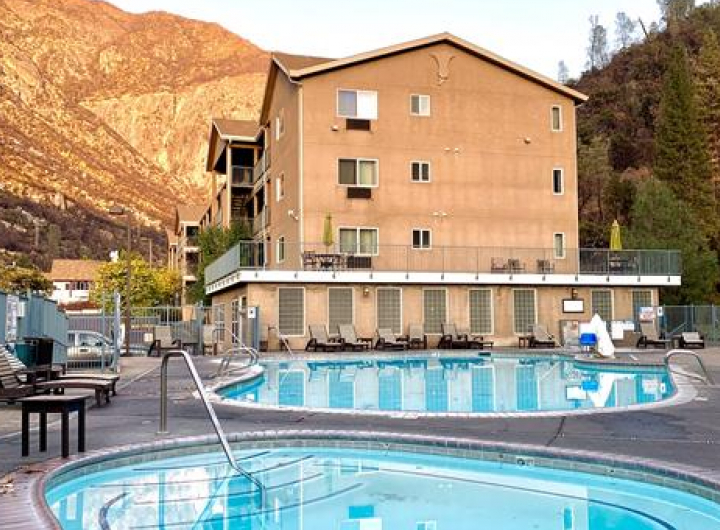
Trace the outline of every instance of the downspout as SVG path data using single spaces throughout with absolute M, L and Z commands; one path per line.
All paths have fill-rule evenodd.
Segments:
M 303 107 L 303 85 L 298 83 L 298 136 L 299 142 L 298 171 L 299 193 L 299 200 L 298 204 L 299 208 L 298 218 L 299 226 L 299 250 L 301 256 L 304 251 L 304 163 L 304 133 L 303 124 L 304 120 Z

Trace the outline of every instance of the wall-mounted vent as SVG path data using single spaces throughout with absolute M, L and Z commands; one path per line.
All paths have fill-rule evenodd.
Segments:
M 347 199 L 372 199 L 372 189 L 364 187 L 347 187 Z
M 346 121 L 346 130 L 369 131 L 371 130 L 371 121 L 364 119 L 352 119 L 348 118 Z

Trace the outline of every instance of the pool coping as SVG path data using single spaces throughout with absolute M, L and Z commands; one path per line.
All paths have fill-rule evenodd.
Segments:
M 256 447 L 296 447 L 313 446 L 341 448 L 396 450 L 417 453 L 452 456 L 519 465 L 546 467 L 639 481 L 675 489 L 702 497 L 716 503 L 720 502 L 720 472 L 679 464 L 672 464 L 658 460 L 571 449 L 560 449 L 535 445 L 486 441 L 469 438 L 365 431 L 309 430 L 268 430 L 229 434 L 228 438 L 231 443 Z M 14 491 L 0 496 L 0 527 L 10 529 L 57 530 L 61 528 L 45 500 L 45 488 L 54 480 L 92 466 L 101 467 L 109 461 L 127 458 L 149 460 L 158 452 L 165 452 L 167 456 L 196 453 L 199 446 L 208 451 L 219 451 L 216 436 L 205 435 L 162 440 L 95 451 L 83 456 L 72 456 L 68 459 L 57 458 L 22 468 L 14 474 Z
M 667 371 L 676 392 L 667 398 L 657 402 L 605 408 L 536 411 L 532 412 L 437 412 L 415 411 L 391 411 L 288 406 L 236 400 L 222 396 L 219 392 L 228 387 L 253 381 L 263 374 L 264 370 L 245 373 L 231 379 L 224 379 L 206 387 L 209 399 L 215 405 L 227 406 L 232 409 L 298 412 L 309 412 L 336 415 L 378 417 L 387 417 L 397 419 L 442 418 L 474 419 L 549 418 L 568 416 L 584 416 L 594 414 L 610 414 L 626 412 L 655 410 L 689 403 L 697 397 L 698 392 L 690 376 L 677 369 Z M 664 363 L 638 362 L 619 362 L 615 359 L 597 359 L 578 357 L 576 352 L 546 350 L 554 356 L 564 358 L 586 366 L 608 367 L 619 370 L 635 368 L 665 368 Z M 302 354 L 297 356 L 271 358 L 263 359 L 274 362 L 329 359 L 315 354 L 308 356 Z M 492 356 L 503 357 L 517 357 L 517 353 L 503 352 L 489 352 Z M 388 358 L 382 353 L 368 358 Z

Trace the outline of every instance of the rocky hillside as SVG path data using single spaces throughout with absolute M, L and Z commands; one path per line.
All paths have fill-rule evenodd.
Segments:
M 131 208 L 142 223 L 159 228 L 170 221 L 175 202 L 195 202 L 205 198 L 203 164 L 210 117 L 254 118 L 258 110 L 268 58 L 265 52 L 218 26 L 162 13 L 128 14 L 106 3 L 92 0 L 0 0 L 0 189 L 0 220 L 0 247 L 13 226 L 5 214 L 26 199 L 62 210 L 68 207 L 84 213 L 77 220 L 99 217 L 114 202 Z M 65 245 L 64 258 L 82 254 L 79 245 Z

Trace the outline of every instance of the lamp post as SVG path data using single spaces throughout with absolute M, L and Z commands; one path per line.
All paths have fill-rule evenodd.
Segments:
M 127 270 L 126 277 L 125 324 L 125 352 L 128 357 L 130 353 L 131 311 L 131 249 L 132 243 L 130 211 L 120 206 L 112 206 L 109 210 L 109 214 L 115 216 L 125 216 L 127 225 L 126 261 L 126 266 Z
M 142 236 L 140 240 L 148 243 L 148 255 L 149 263 L 151 267 L 154 265 L 153 246 L 153 241 L 151 237 Z

